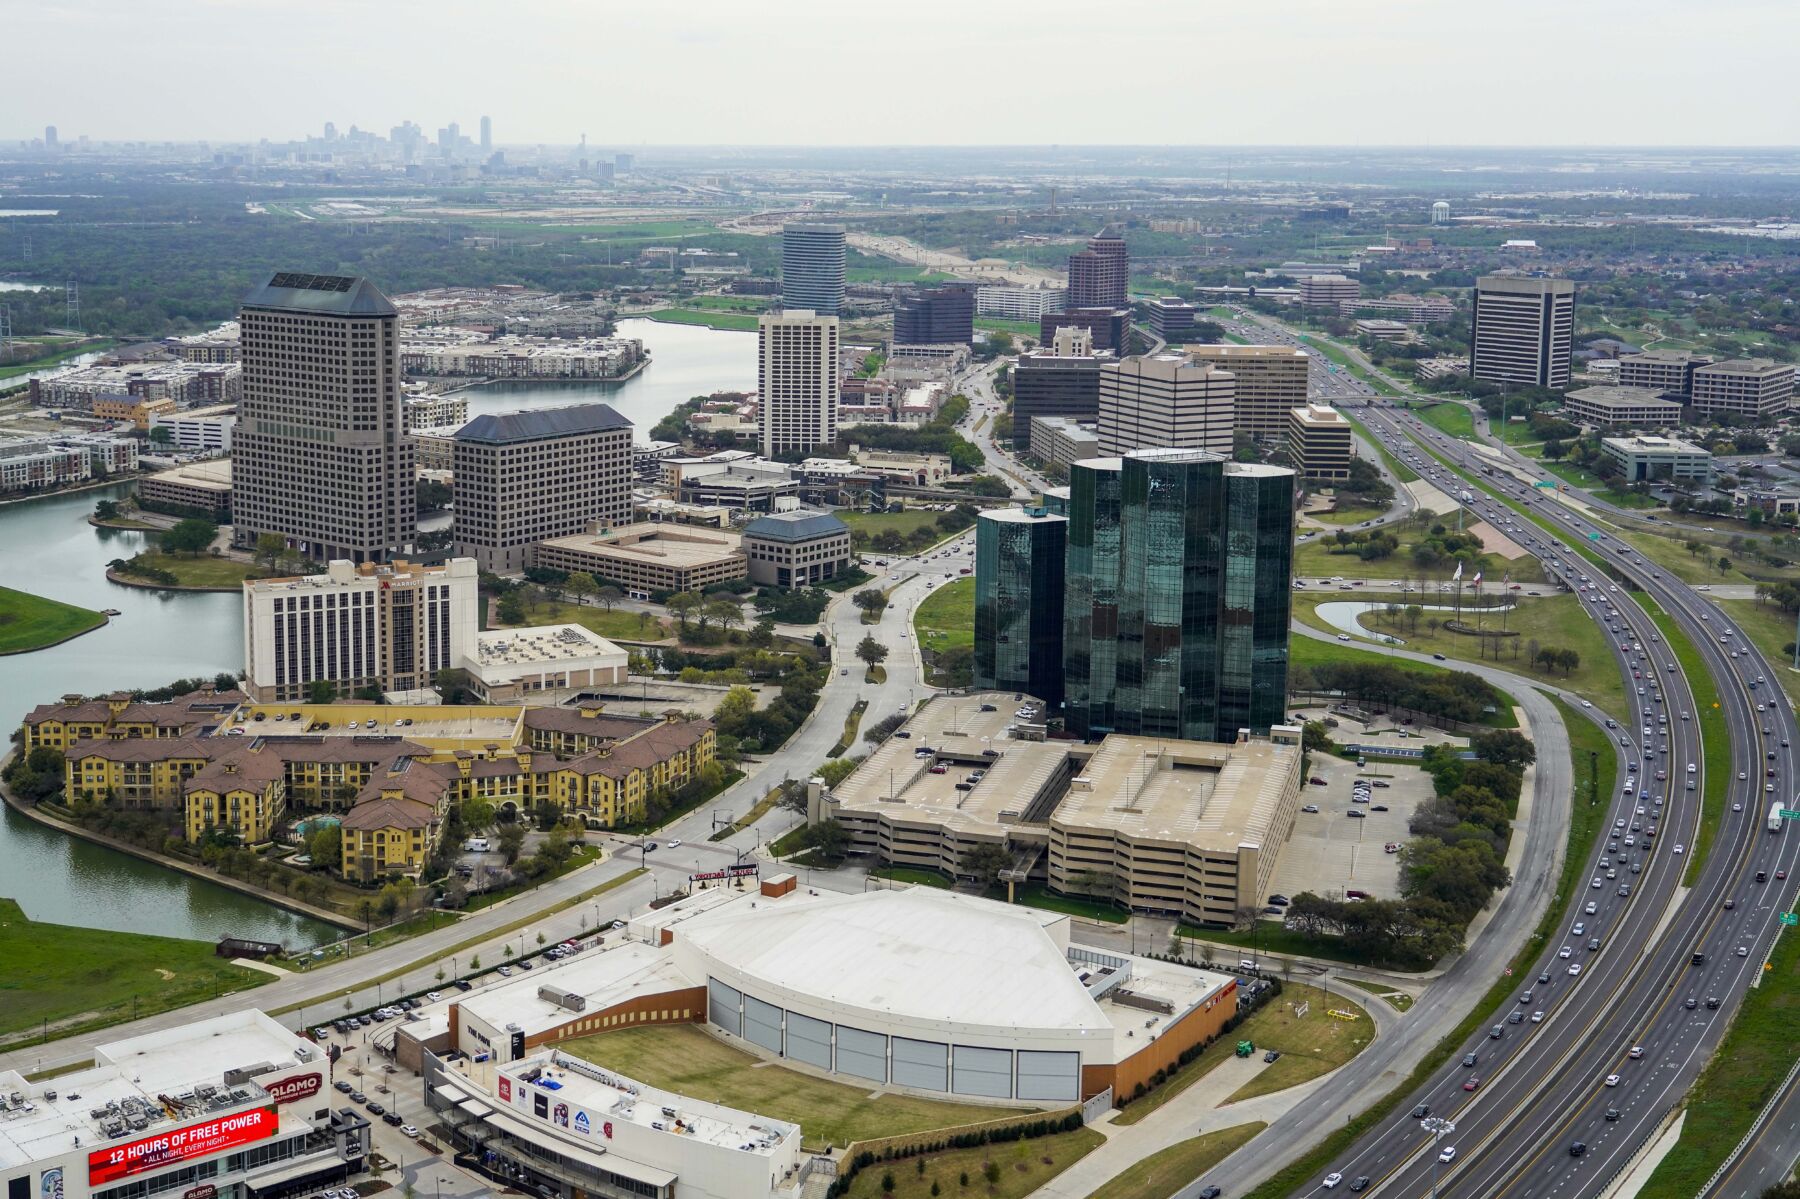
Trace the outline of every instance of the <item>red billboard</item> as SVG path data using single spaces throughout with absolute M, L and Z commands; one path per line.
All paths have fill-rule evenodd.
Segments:
M 89 1154 L 89 1187 L 96 1187 L 130 1176 L 176 1163 L 213 1154 L 271 1137 L 279 1128 L 279 1115 L 274 1105 L 242 1112 L 100 1149 Z
M 279 1106 L 318 1094 L 322 1088 L 322 1076 L 316 1073 L 307 1073 L 269 1082 L 264 1085 Z

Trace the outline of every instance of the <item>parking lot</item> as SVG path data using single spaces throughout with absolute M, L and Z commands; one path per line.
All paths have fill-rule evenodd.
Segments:
M 1385 852 L 1385 845 L 1403 843 L 1409 836 L 1407 825 L 1415 809 L 1433 796 L 1431 780 L 1418 767 L 1386 761 L 1372 762 L 1363 770 L 1353 762 L 1320 753 L 1310 757 L 1310 776 L 1325 780 L 1323 786 L 1303 785 L 1301 806 L 1317 806 L 1318 813 L 1299 812 L 1290 836 L 1279 852 L 1271 892 L 1292 896 L 1306 890 L 1332 898 L 1344 898 L 1352 889 L 1376 898 L 1390 899 L 1399 896 L 1398 856 Z M 1352 803 L 1354 784 L 1359 778 L 1369 782 L 1368 803 Z M 1347 815 L 1353 810 L 1365 813 L 1360 818 Z

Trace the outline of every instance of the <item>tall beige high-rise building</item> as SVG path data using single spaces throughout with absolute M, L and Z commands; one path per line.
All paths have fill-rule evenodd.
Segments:
M 1499 275 L 1479 277 L 1474 291 L 1471 330 L 1470 377 L 1492 382 L 1556 388 L 1567 386 L 1570 377 L 1574 315 L 1574 284 L 1571 280 L 1519 276 Z
M 400 382 L 397 310 L 370 281 L 357 277 L 280 272 L 246 296 L 240 307 L 243 394 L 233 435 L 233 526 L 236 545 L 252 546 L 260 534 L 272 533 L 314 560 L 380 561 L 410 551 L 417 533 L 413 446 L 406 432 Z
M 1234 378 L 1235 433 L 1248 435 L 1258 441 L 1279 443 L 1286 438 L 1290 411 L 1308 403 L 1310 355 L 1296 347 L 1280 345 L 1188 344 L 1181 349 L 1197 362 L 1209 362 L 1230 371 Z
M 452 449 L 456 499 L 455 552 L 474 558 L 484 572 L 513 574 L 532 564 L 532 547 L 551 538 L 628 524 L 631 518 L 631 422 L 607 404 L 591 403 L 480 416 L 455 432 Z
M 840 321 L 837 316 L 823 316 L 806 309 L 792 309 L 759 317 L 758 376 L 763 454 L 770 457 L 795 450 L 810 451 L 835 442 L 838 430 Z
M 1197 363 L 1183 353 L 1163 352 L 1102 364 L 1099 384 L 1098 429 L 1101 456 L 1116 456 L 1142 449 L 1169 448 L 1202 449 L 1229 458 L 1233 448 L 1234 422 L 1234 374 L 1209 362 Z

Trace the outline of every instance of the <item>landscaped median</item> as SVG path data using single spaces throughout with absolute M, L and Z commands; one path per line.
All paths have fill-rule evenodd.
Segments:
M 1729 1030 L 1687 1098 L 1682 1135 L 1637 1194 L 1642 1199 L 1688 1199 L 1698 1193 L 1741 1139 L 1794 1064 L 1795 1027 L 1800 1023 L 1800 937 L 1784 929 L 1759 986 L 1749 991 Z M 1717 1193 L 1730 1196 L 1758 1193 L 1768 1180 L 1759 1178 L 1728 1182 Z
M 108 618 L 102 613 L 0 586 L 0 655 L 23 653 L 50 647 L 105 625 Z
M 1683 878 L 1684 886 L 1695 885 L 1722 822 L 1731 780 L 1730 736 L 1723 711 L 1715 697 L 1700 686 L 1712 677 L 1694 644 L 1667 614 L 1649 596 L 1639 596 L 1639 601 L 1655 622 L 1693 692 L 1694 716 L 1700 727 L 1702 761 L 1710 767 L 1704 771 L 1701 814 Z

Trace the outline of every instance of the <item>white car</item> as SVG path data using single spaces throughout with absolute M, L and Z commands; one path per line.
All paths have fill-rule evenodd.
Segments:
M 1578 977 L 1583 969 L 1581 963 L 1572 963 L 1568 969 L 1568 974 L 1572 977 Z
M 441 993 L 434 991 L 428 993 L 426 997 L 428 1002 L 440 1002 L 442 998 Z
M 1453 1161 L 1457 1153 L 1456 1147 L 1452 1146 L 1444 1148 L 1440 1153 L 1438 1159 L 1440 1163 L 1449 1163 Z
M 416 1139 L 419 1135 L 419 1130 L 414 1126 L 410 1124 L 403 1124 L 400 1130 L 403 1135 L 407 1137 Z
M 1334 1172 L 1327 1175 L 1322 1181 L 1322 1186 L 1326 1189 L 1333 1189 L 1337 1187 L 1342 1180 L 1342 1174 L 1338 1172 Z
M 1615 1087 L 1620 1084 L 1621 1079 L 1618 1074 L 1609 1074 L 1605 1080 L 1605 1086 L 1610 1087 Z
M 1630 1050 L 1628 1055 L 1632 1060 L 1641 1059 L 1644 1055 L 1643 1047 L 1634 1045 Z
M 1673 846 L 1673 853 L 1680 856 L 1684 851 L 1684 844 L 1678 843 Z
M 1533 1012 L 1531 1016 L 1531 1022 L 1535 1024 L 1543 1023 L 1546 1014 L 1540 1010 Z
M 667 846 L 670 848 L 676 848 L 682 846 L 682 841 L 679 839 L 673 839 L 667 842 Z
M 1560 949 L 1558 954 L 1559 958 L 1566 959 L 1572 957 L 1573 951 L 1572 947 L 1565 945 Z

